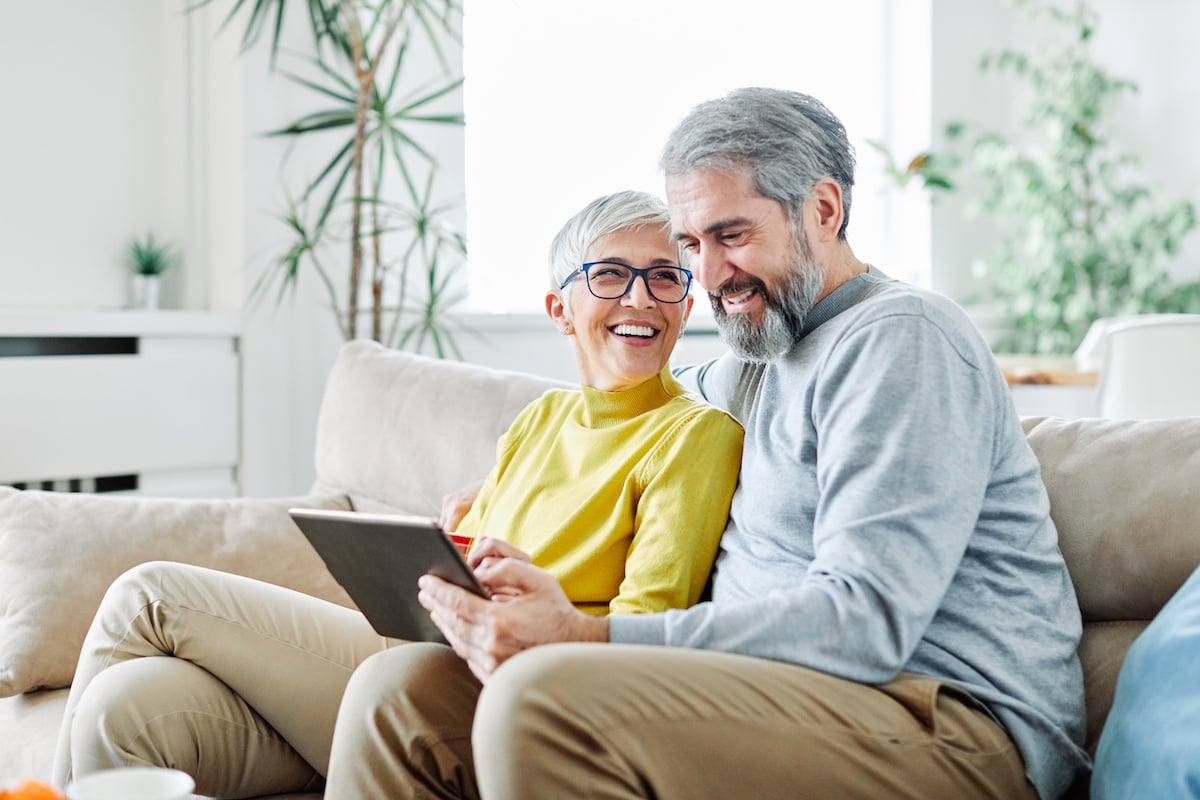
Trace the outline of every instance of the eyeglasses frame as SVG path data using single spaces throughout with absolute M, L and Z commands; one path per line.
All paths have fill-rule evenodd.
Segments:
M 687 299 L 693 280 L 693 273 L 689 269 L 674 265 L 659 265 L 646 268 L 637 268 L 619 261 L 597 261 L 585 263 L 575 270 L 560 284 L 559 289 L 563 290 L 581 274 L 585 277 L 585 284 L 589 292 L 598 299 L 620 299 L 628 295 L 638 277 L 641 277 L 649 295 L 657 302 L 669 304 L 678 304 Z M 590 268 L 603 264 L 622 267 L 631 271 L 630 279 L 622 293 L 613 297 L 602 297 L 593 290 L 590 283 Z M 683 295 L 679 300 L 664 300 L 657 297 L 649 283 L 649 272 L 663 268 L 676 269 L 683 273 L 687 279 Z

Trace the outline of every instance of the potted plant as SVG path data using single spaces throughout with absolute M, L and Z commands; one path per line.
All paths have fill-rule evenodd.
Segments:
M 1200 280 L 1176 281 L 1162 268 L 1163 257 L 1176 253 L 1183 239 L 1196 227 L 1196 211 L 1191 202 L 1157 203 L 1150 188 L 1138 179 L 1136 157 L 1121 152 L 1109 135 L 1109 121 L 1116 100 L 1137 90 L 1133 82 L 1108 75 L 1089 50 L 1100 19 L 1084 1 L 1066 9 L 1038 0 L 1014 0 L 1034 22 L 1050 21 L 1053 44 L 1030 52 L 1007 50 L 983 55 L 979 68 L 1008 73 L 1024 81 L 1028 100 L 1020 131 L 1014 137 L 991 132 L 968 136 L 964 124 L 947 124 L 939 151 L 919 154 L 902 168 L 883 144 L 869 143 L 883 153 L 889 175 L 901 187 L 916 179 L 933 192 L 972 194 L 967 203 L 967 213 L 993 221 L 1001 239 L 997 247 L 980 255 L 972 267 L 986 288 L 969 302 L 993 301 L 999 309 L 1006 329 L 994 346 L 999 353 L 1066 354 L 1074 352 L 1096 318 L 1153 312 L 1200 312 Z M 978 176 L 978 194 L 955 175 L 961 166 Z
M 125 263 L 130 272 L 130 298 L 129 307 L 137 309 L 158 309 L 160 302 L 160 288 L 161 276 L 177 261 L 177 255 L 173 247 L 168 244 L 157 241 L 152 233 L 148 233 L 144 240 L 132 239 L 127 246 L 125 257 Z
M 1135 83 L 1111 76 L 1091 57 L 1090 43 L 1100 20 L 1085 2 L 1066 10 L 1052 5 L 1017 0 L 1035 19 L 1044 17 L 1056 25 L 1060 44 L 1031 54 L 1009 50 L 985 56 L 980 68 L 1007 71 L 1026 81 L 1029 98 L 1022 140 L 988 133 L 973 141 L 971 163 L 984 180 L 985 189 L 973 208 L 996 222 L 1002 237 L 999 248 L 979 259 L 977 270 L 1010 320 L 1011 332 L 996 346 L 999 351 L 1063 355 L 1074 351 L 1095 319 L 1139 313 L 1200 311 L 1200 279 L 1176 284 L 1161 266 L 1163 257 L 1177 252 L 1182 239 L 1196 227 L 1196 211 L 1191 202 L 1155 203 L 1151 189 L 1138 180 L 1136 157 L 1119 151 L 1111 139 L 1107 122 L 1117 98 L 1136 90 Z
M 312 141 L 328 148 L 324 167 L 286 205 L 279 217 L 291 234 L 291 244 L 271 262 L 254 289 L 256 299 L 274 287 L 280 300 L 294 287 L 302 270 L 311 269 L 326 291 L 344 339 L 359 337 L 364 309 L 369 309 L 369 337 L 392 346 L 431 347 L 437 355 L 459 354 L 448 310 L 463 297 L 454 276 L 466 256 L 465 238 L 446 220 L 450 207 L 432 200 L 439 175 L 436 159 L 421 142 L 421 128 L 463 124 L 463 113 L 451 103 L 463 80 L 453 75 L 442 50 L 443 41 L 460 40 L 461 5 L 455 0 L 305 0 L 305 19 L 311 35 L 312 55 L 296 58 L 306 72 L 286 71 L 286 78 L 312 91 L 326 106 L 268 134 Z M 299 7 L 284 0 L 233 0 L 225 23 L 245 13 L 243 47 L 250 46 L 268 32 L 274 66 L 287 10 Z M 441 67 L 439 76 L 413 74 L 412 48 L 420 41 L 430 45 Z

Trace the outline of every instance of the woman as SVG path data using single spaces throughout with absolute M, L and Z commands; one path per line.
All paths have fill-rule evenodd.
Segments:
M 580 392 L 550 392 L 524 410 L 499 443 L 498 462 L 458 531 L 480 537 L 471 553 L 472 567 L 495 557 L 528 557 L 554 574 L 573 603 L 595 613 L 663 610 L 697 602 L 709 572 L 735 485 L 743 431 L 731 417 L 685 394 L 666 366 L 690 310 L 690 274 L 679 266 L 679 252 L 668 236 L 666 209 L 653 195 L 624 192 L 596 200 L 568 222 L 553 244 L 546 310 L 559 331 L 574 341 L 582 385 Z M 85 641 L 56 752 L 55 779 L 62 786 L 74 775 L 126 764 L 167 765 L 192 773 L 202 795 L 240 797 L 316 789 L 326 774 L 339 704 L 352 671 L 369 656 L 398 645 L 415 659 L 444 646 L 408 644 L 380 638 L 358 612 L 257 581 L 185 565 L 154 563 L 132 569 L 110 587 Z

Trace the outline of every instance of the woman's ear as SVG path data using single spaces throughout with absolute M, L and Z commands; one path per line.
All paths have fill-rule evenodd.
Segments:
M 548 291 L 545 298 L 545 308 L 549 317 L 563 335 L 572 335 L 574 331 L 570 318 L 561 295 L 555 291 Z
M 680 329 L 681 334 L 686 327 L 694 302 L 694 297 L 689 294 L 684 301 L 684 306 Z

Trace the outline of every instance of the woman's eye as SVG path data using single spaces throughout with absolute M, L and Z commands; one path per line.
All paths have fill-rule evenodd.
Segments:
M 676 269 L 673 268 L 654 271 L 650 275 L 651 280 L 658 282 L 677 284 L 682 283 L 682 274 Z

